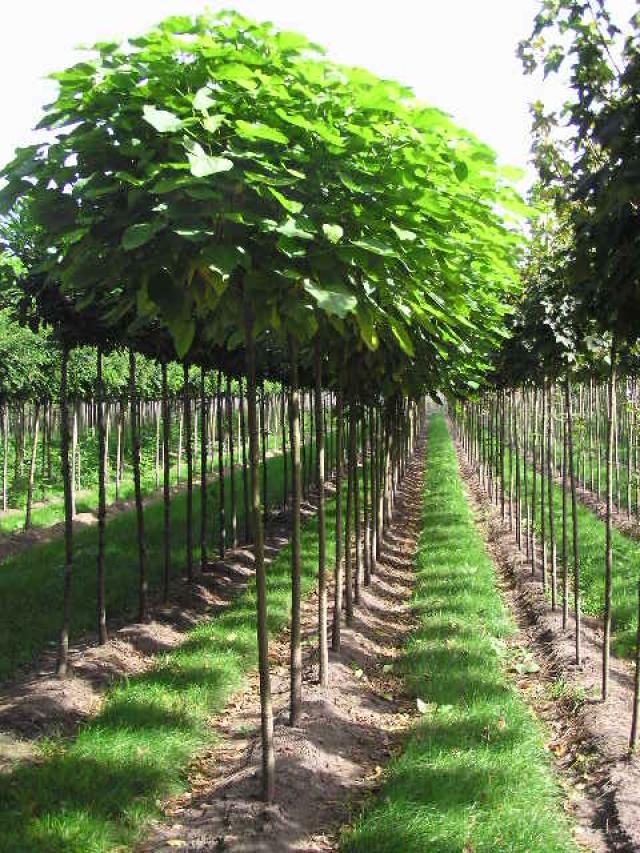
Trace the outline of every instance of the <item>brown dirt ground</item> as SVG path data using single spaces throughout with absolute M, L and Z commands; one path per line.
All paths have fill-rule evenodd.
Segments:
M 578 822 L 578 839 L 593 850 L 640 851 L 640 760 L 627 754 L 633 694 L 633 669 L 628 661 L 611 656 L 610 698 L 604 704 L 599 697 L 601 676 L 602 626 L 600 620 L 583 617 L 581 637 L 583 660 L 579 667 L 575 662 L 575 627 L 572 613 L 567 630 L 563 630 L 561 610 L 553 611 L 543 591 L 539 569 L 532 575 L 531 564 L 518 549 L 508 521 L 502 522 L 500 512 L 478 482 L 477 473 L 468 463 L 461 447 L 457 444 L 460 469 L 490 552 L 497 566 L 504 596 L 516 615 L 520 629 L 520 642 L 532 651 L 540 667 L 540 673 L 519 683 L 530 703 L 547 724 L 551 735 L 547 745 L 564 782 L 568 797 L 566 808 Z M 542 559 L 538 553 L 538 568 Z
M 363 589 L 352 627 L 342 629 L 341 652 L 330 654 L 330 687 L 321 689 L 317 680 L 317 654 L 313 644 L 317 635 L 317 600 L 314 594 L 303 605 L 304 671 L 303 708 L 299 727 L 288 726 L 289 640 L 286 631 L 271 644 L 272 686 L 274 700 L 277 792 L 275 803 L 266 807 L 260 799 L 259 693 L 256 673 L 212 724 L 220 743 L 196 758 L 191 767 L 191 793 L 165 803 L 166 823 L 157 824 L 140 852 L 175 850 L 220 850 L 251 853 L 336 850 L 338 830 L 354 816 L 365 797 L 380 784 L 383 765 L 398 748 L 415 713 L 415 706 L 403 695 L 400 680 L 389 669 L 412 626 L 409 602 L 414 578 L 414 554 L 420 530 L 421 489 L 424 466 L 424 443 L 420 443 L 399 491 L 395 514 L 371 586 Z

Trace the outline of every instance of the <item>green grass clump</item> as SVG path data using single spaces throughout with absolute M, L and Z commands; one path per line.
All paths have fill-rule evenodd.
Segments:
M 372 853 L 447 853 L 509 851 L 528 853 L 576 850 L 569 823 L 562 809 L 560 792 L 543 746 L 543 729 L 506 674 L 509 652 L 505 641 L 516 629 L 497 592 L 494 568 L 474 524 L 459 478 L 454 450 L 442 416 L 434 416 L 430 425 L 422 522 L 423 528 L 417 554 L 417 582 L 412 603 L 420 622 L 404 653 L 403 668 L 407 686 L 424 712 L 401 756 L 390 765 L 381 794 L 343 838 L 342 850 Z
M 128 850 L 142 835 L 148 819 L 158 814 L 157 799 L 187 788 L 186 765 L 195 751 L 211 742 L 212 735 L 206 724 L 210 715 L 220 712 L 231 693 L 240 685 L 245 672 L 257 664 L 255 610 L 255 589 L 253 581 L 245 592 L 216 618 L 198 624 L 186 634 L 183 644 L 159 658 L 152 670 L 122 682 L 108 693 L 104 710 L 69 742 L 43 743 L 43 762 L 17 768 L 12 774 L 0 777 L 0 851 L 8 853 L 102 853 L 122 844 Z M 286 546 L 268 566 L 267 579 L 270 632 L 276 632 L 286 625 L 290 608 L 290 549 Z M 313 518 L 304 525 L 302 538 L 303 596 L 311 589 L 317 568 L 317 523 Z M 327 504 L 328 546 L 335 540 L 335 505 L 331 500 Z

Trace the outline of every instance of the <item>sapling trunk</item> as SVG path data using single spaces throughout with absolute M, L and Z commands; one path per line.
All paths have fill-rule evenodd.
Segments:
M 218 498 L 219 504 L 218 508 L 219 514 L 219 556 L 222 561 L 225 557 L 226 549 L 226 529 L 225 506 L 224 436 L 223 421 L 222 372 L 219 370 L 217 376 L 217 425 L 216 429 L 217 433 L 218 453 Z
M 288 464 L 286 440 L 286 396 L 283 382 L 283 386 L 280 395 L 280 418 L 281 440 L 281 451 L 283 463 L 283 511 L 286 507 L 288 502 Z
M 264 536 L 260 503 L 259 468 L 259 442 L 256 391 L 256 359 L 253 323 L 253 311 L 249 300 L 245 295 L 244 303 L 245 351 L 247 374 L 247 388 L 249 443 L 251 478 L 251 510 L 254 546 L 254 556 L 257 610 L 257 632 L 261 709 L 262 761 L 262 789 L 263 799 L 269 803 L 273 800 L 275 792 L 275 761 L 273 741 L 273 715 L 269 667 L 266 579 L 264 557 Z
M 316 413 L 316 470 L 318 489 L 318 611 L 319 661 L 319 684 L 324 687 L 328 686 L 329 676 L 327 622 L 328 602 L 326 571 L 326 534 L 325 511 L 325 448 L 322 388 L 322 360 L 320 340 L 317 335 L 314 344 L 315 403 Z
M 232 548 L 236 548 L 238 544 L 237 525 L 237 505 L 236 486 L 234 434 L 233 401 L 231 389 L 231 379 L 227 375 L 226 388 L 227 422 L 228 436 L 229 460 L 230 484 L 231 537 Z
M 637 612 L 637 621 L 635 651 L 634 686 L 634 692 L 632 714 L 632 720 L 629 747 L 631 753 L 635 752 L 637 744 L 638 726 L 638 721 L 640 713 L 640 581 L 638 587 Z
M 370 540 L 371 536 L 370 525 L 369 500 L 369 481 L 370 467 L 368 464 L 368 435 L 367 426 L 366 409 L 363 409 L 361 440 L 362 470 L 363 494 L 363 526 L 364 530 L 363 549 L 363 557 L 364 581 L 365 585 L 370 585 L 371 579 L 370 550 Z
M 343 596 L 342 545 L 342 483 L 343 399 L 342 393 L 339 389 L 336 396 L 336 458 L 335 475 L 336 493 L 335 506 L 336 520 L 334 573 L 335 577 L 333 623 L 332 628 L 332 650 L 339 653 L 341 644 L 341 627 Z
M 96 386 L 97 408 L 98 448 L 98 534 L 97 557 L 97 618 L 99 643 L 103 646 L 107 641 L 105 578 L 105 545 L 106 523 L 106 470 L 105 459 L 106 439 L 104 401 L 103 356 L 102 350 L 98 347 L 97 354 L 97 379 Z
M 354 511 L 355 554 L 355 592 L 354 599 L 355 603 L 359 603 L 360 599 L 362 582 L 362 562 L 361 539 L 360 496 L 358 469 L 357 448 L 357 430 L 358 418 L 354 422 L 353 454 L 352 471 L 353 481 Z
M 608 390 L 607 456 L 606 454 L 606 506 L 605 529 L 605 583 L 603 625 L 604 630 L 603 643 L 602 672 L 602 697 L 604 701 L 608 698 L 609 678 L 612 608 L 612 568 L 613 562 L 612 539 L 612 501 L 613 497 L 612 480 L 612 469 L 614 442 L 614 434 L 616 427 L 616 357 L 615 344 L 611 345 L 611 361 Z
M 563 576 L 563 596 L 562 627 L 566 630 L 568 623 L 569 601 L 568 556 L 568 434 L 567 423 L 566 404 L 565 402 L 563 417 L 563 444 L 562 467 L 562 554 Z
M 167 602 L 169 595 L 169 584 L 171 572 L 171 543 L 170 520 L 170 443 L 171 429 L 170 410 L 168 390 L 168 373 L 166 361 L 162 361 L 161 367 L 162 375 L 162 428 L 163 450 L 163 549 L 164 553 L 163 576 L 163 601 Z
M 62 351 L 60 389 L 60 420 L 61 462 L 63 483 L 64 501 L 64 526 L 65 560 L 63 588 L 63 603 L 62 624 L 60 633 L 56 671 L 59 677 L 65 677 L 68 672 L 68 658 L 70 615 L 71 609 L 71 589 L 73 566 L 73 519 L 71 474 L 69 454 L 70 447 L 69 412 L 67 388 L 68 388 L 68 369 L 69 351 L 65 344 Z
M 184 439 L 187 470 L 186 515 L 186 574 L 189 581 L 193 581 L 193 459 L 192 437 L 191 422 L 191 407 L 189 377 L 189 366 L 186 362 L 183 367 L 183 376 L 184 384 L 183 388 L 184 426 Z
M 291 336 L 289 340 L 290 370 L 290 397 L 289 404 L 292 475 L 291 538 L 291 587 L 292 591 L 291 610 L 290 644 L 290 725 L 296 725 L 299 719 L 302 697 L 302 662 L 301 639 L 301 495 L 300 422 L 300 399 L 298 367 L 298 342 Z
M 266 522 L 268 508 L 268 481 L 267 458 L 267 430 L 265 406 L 265 386 L 263 381 L 261 386 L 260 403 L 261 446 L 262 452 L 262 497 L 263 517 Z
M 549 540 L 551 575 L 551 596 L 552 608 L 555 612 L 557 605 L 557 549 L 555 523 L 553 468 L 554 453 L 553 448 L 553 387 L 550 381 L 547 396 L 547 448 L 546 461 L 547 469 Z
M 135 499 L 139 574 L 139 582 L 138 621 L 143 622 L 147 617 L 147 602 L 148 586 L 146 564 L 146 549 L 141 481 L 140 458 L 141 449 L 140 444 L 140 432 L 136 374 L 136 357 L 134 351 L 130 349 L 129 354 L 130 390 L 130 404 L 131 408 L 130 423 L 132 446 L 132 457 Z
M 9 404 L 5 401 L 2 406 L 3 440 L 3 460 L 2 475 L 3 479 L 2 492 L 2 509 L 4 513 L 8 508 L 8 473 L 9 451 Z
M 353 565 L 351 549 L 352 522 L 354 498 L 354 469 L 356 444 L 355 439 L 356 422 L 355 413 L 355 403 L 352 395 L 349 400 L 348 440 L 347 477 L 347 498 L 345 528 L 345 590 L 346 594 L 345 609 L 346 622 L 349 627 L 353 623 L 354 602 Z
M 565 379 L 565 402 L 567 410 L 567 448 L 568 456 L 567 460 L 571 492 L 573 548 L 573 573 L 575 622 L 576 628 L 575 647 L 576 666 L 581 664 L 581 614 L 580 581 L 580 563 L 578 529 L 577 494 L 574 461 L 573 434 L 573 421 L 570 380 L 568 374 Z
M 244 523 L 244 538 L 245 542 L 250 542 L 250 523 L 251 519 L 250 508 L 249 474 L 247 460 L 247 445 L 245 413 L 245 399 L 241 381 L 239 394 L 240 410 L 240 427 L 242 458 L 243 501 Z
M 36 401 L 34 409 L 32 440 L 32 444 L 30 456 L 27 486 L 26 509 L 24 528 L 29 529 L 32 523 L 32 516 L 33 496 L 35 473 L 39 435 L 39 426 L 40 402 Z
M 208 535 L 208 521 L 207 500 L 208 496 L 207 483 L 208 441 L 208 421 L 207 402 L 205 385 L 206 381 L 206 371 L 201 367 L 200 374 L 200 493 L 200 565 L 201 571 L 205 570 L 208 559 L 207 547 Z

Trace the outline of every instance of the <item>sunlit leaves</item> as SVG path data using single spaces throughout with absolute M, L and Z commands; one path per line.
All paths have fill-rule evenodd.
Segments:
M 331 243 L 338 243 L 342 239 L 344 232 L 343 228 L 337 224 L 323 223 L 322 229 L 325 236 Z
M 226 172 L 233 168 L 233 162 L 227 158 L 208 155 L 199 143 L 195 143 L 187 153 L 191 174 L 196 177 L 201 178 L 222 172 Z
M 315 300 L 319 308 L 327 314 L 334 315 L 342 319 L 352 312 L 353 312 L 357 305 L 357 297 L 345 287 L 339 283 L 334 283 L 321 286 L 307 279 L 304 283 L 304 288 Z
M 160 110 L 152 105 L 144 105 L 143 110 L 143 116 L 144 120 L 161 133 L 172 133 L 181 129 L 183 125 L 182 120 L 171 112 L 164 110 Z
M 236 131 L 238 135 L 246 139 L 253 140 L 266 140 L 275 142 L 286 145 L 289 141 L 288 137 L 280 131 L 262 122 L 249 122 L 242 120 L 238 120 L 235 125 Z
M 165 223 L 161 222 L 150 222 L 135 224 L 127 228 L 124 232 L 121 239 L 122 247 L 128 251 L 139 248 L 147 243 L 154 238 L 157 233 L 164 228 Z

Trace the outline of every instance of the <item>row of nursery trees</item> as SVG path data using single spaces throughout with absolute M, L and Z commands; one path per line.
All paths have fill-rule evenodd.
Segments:
M 69 367 L 76 346 L 94 346 L 98 352 L 97 425 L 102 459 L 105 433 L 104 360 L 113 349 L 128 349 L 130 424 L 140 549 L 140 596 L 145 601 L 144 515 L 139 476 L 140 438 L 136 366 L 140 354 L 159 362 L 164 383 L 170 361 L 208 375 L 220 370 L 246 392 L 250 518 L 255 567 L 260 688 L 262 707 L 263 793 L 270 800 L 274 791 L 273 725 L 269 673 L 263 515 L 261 503 L 258 386 L 264 378 L 286 385 L 291 481 L 291 723 L 298 721 L 302 691 L 300 624 L 300 389 L 313 391 L 315 483 L 322 486 L 327 478 L 325 439 L 334 434 L 333 461 L 338 515 L 333 616 L 333 647 L 338 648 L 343 607 L 349 622 L 360 586 L 374 571 L 393 497 L 421 426 L 424 394 L 434 389 L 477 388 L 503 331 L 507 295 L 518 290 L 516 264 L 520 243 L 515 221 L 524 208 L 489 149 L 399 84 L 325 60 L 319 47 L 296 35 L 225 12 L 219 16 L 174 17 L 127 43 L 98 43 L 85 60 L 56 75 L 60 91 L 40 122 L 47 141 L 22 149 L 4 171 L 0 202 L 7 229 L 8 302 L 12 313 L 37 332 L 44 325 L 60 349 L 61 462 L 64 474 L 67 559 L 59 671 L 65 671 L 68 642 L 68 589 L 72 581 Z M 328 591 L 324 487 L 317 492 L 319 679 L 328 683 Z M 344 454 L 347 458 L 346 510 L 341 509 Z M 166 443 L 170 416 L 165 405 L 161 417 Z M 104 517 L 104 485 L 101 481 L 100 517 Z
M 167 482 L 177 485 L 188 483 L 202 465 L 201 441 L 210 474 L 231 460 L 247 469 L 246 408 L 243 401 L 243 383 L 216 371 L 201 371 L 191 367 L 187 376 L 181 364 L 168 363 L 165 384 L 161 364 L 139 355 L 136 364 L 136 393 L 141 436 L 141 463 L 143 490 L 159 489 L 164 479 L 165 446 L 162 437 L 162 412 L 166 405 L 170 414 Z M 60 409 L 58 395 L 61 360 L 60 348 L 48 335 L 33 333 L 6 316 L 0 348 L 4 391 L 0 405 L 2 509 L 24 508 L 24 528 L 31 527 L 34 500 L 56 502 L 62 490 L 62 472 L 54 460 L 58 458 L 60 442 Z M 133 463 L 129 425 L 130 383 L 127 351 L 117 350 L 102 356 L 100 387 L 97 373 L 98 355 L 94 347 L 80 347 L 70 352 L 67 374 L 67 393 L 71 408 L 71 484 L 73 516 L 83 489 L 89 493 L 83 504 L 91 506 L 92 491 L 98 484 L 100 463 L 103 467 L 108 492 L 117 501 L 128 494 Z M 268 379 L 259 385 L 259 425 L 262 459 L 287 447 L 285 416 L 286 391 L 283 386 Z M 314 432 L 314 412 L 310 393 L 301 392 L 301 448 L 304 494 L 312 477 L 312 456 L 308 446 Z M 98 460 L 98 395 L 102 393 L 105 454 Z M 269 501 L 264 468 L 262 502 L 266 505 Z
M 639 469 L 638 424 L 638 321 L 640 314 L 640 270 L 637 261 L 640 246 L 639 179 L 637 141 L 640 130 L 640 15 L 619 29 L 603 0 L 594 3 L 571 0 L 544 0 L 530 37 L 519 46 L 526 72 L 560 76 L 569 83 L 570 96 L 559 111 L 550 110 L 542 101 L 533 105 L 533 154 L 539 177 L 534 193 L 538 214 L 532 225 L 532 238 L 523 267 L 524 290 L 509 321 L 510 337 L 495 355 L 492 380 L 481 398 L 453 406 L 466 448 L 489 489 L 509 512 L 519 544 L 526 549 L 535 572 L 537 559 L 554 608 L 561 603 L 566 627 L 571 597 L 575 622 L 575 658 L 581 663 L 580 529 L 578 523 L 578 487 L 604 498 L 606 538 L 602 559 L 603 601 L 602 699 L 609 695 L 613 587 L 615 583 L 612 537 L 614 504 L 629 516 L 638 513 Z M 562 479 L 562 530 L 555 531 L 552 482 Z M 636 661 L 636 698 L 633 711 L 631 747 L 637 745 L 639 656 Z M 536 549 L 535 532 L 539 526 L 540 552 Z M 557 595 L 558 579 L 562 585 L 562 596 Z

